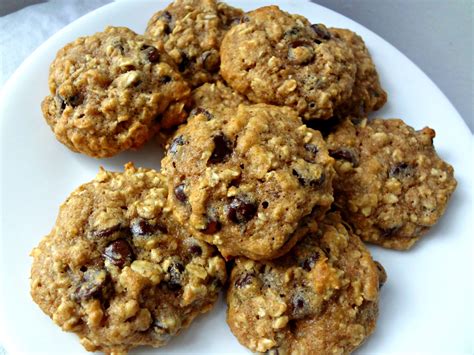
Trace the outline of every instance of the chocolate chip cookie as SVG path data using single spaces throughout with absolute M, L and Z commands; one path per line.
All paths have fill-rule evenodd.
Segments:
M 191 237 L 174 219 L 165 206 L 167 195 L 166 181 L 161 174 L 151 170 L 135 168 L 129 163 L 123 173 L 112 173 L 101 170 L 93 181 L 81 186 L 70 195 L 60 209 L 56 224 L 49 235 L 44 238 L 32 252 L 33 262 L 31 273 L 31 294 L 34 300 L 49 317 L 64 330 L 76 333 L 87 350 L 120 353 L 138 345 L 162 346 L 191 323 L 196 316 L 211 309 L 226 278 L 225 262 L 214 247 Z
M 195 237 L 216 245 L 225 257 L 243 255 L 251 258 L 274 258 L 287 252 L 302 237 L 301 225 L 305 217 L 312 213 L 320 218 L 332 203 L 333 159 L 328 155 L 325 143 L 319 132 L 307 128 L 294 111 L 287 107 L 280 107 L 262 104 L 247 106 L 241 105 L 235 110 L 230 109 L 214 114 L 204 109 L 197 110 L 186 125 L 180 127 L 168 148 L 162 163 L 163 171 L 169 178 L 169 201 L 176 217 L 180 223 L 186 224 Z
M 241 104 L 251 104 L 245 97 L 226 85 L 223 81 L 220 80 L 214 83 L 207 83 L 192 91 L 192 95 L 194 108 L 198 110 L 204 108 L 211 112 L 225 110 L 229 108 L 236 108 Z
M 190 98 L 190 88 L 178 72 L 169 56 L 158 47 L 153 46 L 152 42 L 126 28 L 118 27 L 107 27 L 104 32 L 80 38 L 62 48 L 58 53 L 50 68 L 49 83 L 50 95 L 45 98 L 42 104 L 43 114 L 58 140 L 74 151 L 83 153 L 93 157 L 109 157 L 128 149 L 136 149 L 140 147 L 161 128 L 167 128 L 180 124 L 187 116 L 185 108 Z
M 248 13 L 242 19 L 242 23 L 231 28 L 225 35 L 221 48 L 221 74 L 229 85 L 252 101 L 292 107 L 304 120 L 323 119 L 330 118 L 337 107 L 350 97 L 355 80 L 356 66 L 353 53 L 346 43 L 339 38 L 331 35 L 330 31 L 323 25 L 312 25 L 303 16 L 287 14 L 276 6 L 267 6 Z
M 220 65 L 219 50 L 223 35 L 230 27 L 240 19 L 242 11 L 222 3 L 218 3 L 214 0 L 175 0 L 165 9 L 158 12 L 150 19 L 145 33 L 159 43 L 163 43 L 165 49 L 178 66 L 180 71 L 194 88 L 206 82 L 211 82 L 217 80 Z
M 456 187 L 453 168 L 438 156 L 433 146 L 434 130 L 426 127 L 418 132 L 399 119 L 377 119 L 370 121 L 364 120 L 354 123 L 349 119 L 343 121 L 327 139 L 330 155 L 336 159 L 335 164 L 337 175 L 334 181 L 335 197 L 335 204 L 343 213 L 347 221 L 353 225 L 355 231 L 363 240 L 390 248 L 402 250 L 408 249 L 439 220 L 444 212 L 449 199 Z
M 345 117 L 349 115 L 356 117 L 366 117 L 370 112 L 378 110 L 384 105 L 387 100 L 387 95 L 380 84 L 379 77 L 369 52 L 362 38 L 355 33 L 347 29 L 333 28 L 329 28 L 331 35 L 344 41 L 351 49 L 354 55 L 356 66 L 356 72 L 355 81 L 351 96 L 340 106 L 336 110 L 338 116 Z
M 348 354 L 356 348 L 374 331 L 378 310 L 379 289 L 386 277 L 383 267 L 373 261 L 368 251 L 358 237 L 345 227 L 338 213 L 329 213 L 320 224 L 318 232 L 305 236 L 286 256 L 270 261 L 253 261 L 242 257 L 236 258 L 231 274 L 227 298 L 227 322 L 239 342 L 253 351 L 275 354 Z

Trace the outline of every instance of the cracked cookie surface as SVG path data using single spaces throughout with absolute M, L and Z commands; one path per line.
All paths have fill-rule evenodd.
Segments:
M 336 115 L 343 117 L 350 115 L 357 117 L 365 117 L 371 112 L 378 110 L 384 105 L 387 100 L 387 94 L 380 85 L 379 77 L 370 54 L 362 38 L 354 32 L 347 29 L 335 28 L 328 28 L 331 35 L 344 41 L 353 52 L 356 66 L 356 73 L 354 85 L 351 96 L 336 110 Z
M 328 147 L 331 155 L 336 159 L 335 166 L 337 174 L 334 183 L 335 204 L 344 215 L 346 220 L 353 225 L 355 231 L 363 240 L 390 248 L 403 250 L 408 249 L 440 219 L 452 194 L 456 187 L 453 168 L 438 156 L 433 146 L 434 130 L 427 127 L 417 131 L 399 119 L 377 119 L 369 121 L 364 119 L 355 124 L 349 119 L 345 119 L 327 138 Z
M 179 128 L 168 148 L 162 163 L 163 171 L 169 178 L 169 201 L 176 218 L 182 223 L 187 223 L 190 230 L 196 237 L 216 245 L 224 256 L 244 255 L 251 258 L 274 258 L 287 252 L 302 235 L 303 231 L 299 229 L 304 218 L 312 213 L 320 218 L 333 202 L 331 181 L 333 177 L 333 159 L 328 156 L 326 145 L 319 132 L 307 128 L 294 111 L 286 107 L 279 107 L 263 104 L 246 106 L 241 104 L 237 109 L 228 109 L 214 114 L 204 109 L 196 111 L 195 115 L 190 117 L 187 124 Z
M 185 108 L 190 98 L 190 88 L 178 72 L 169 56 L 161 49 L 153 45 L 151 41 L 124 27 L 107 27 L 104 32 L 77 39 L 60 50 L 50 67 L 49 82 L 50 95 L 45 98 L 42 104 L 43 115 L 59 141 L 74 151 L 83 153 L 93 157 L 109 157 L 125 150 L 139 148 L 161 128 L 169 128 L 183 122 L 187 116 Z
M 219 51 L 223 36 L 230 27 L 239 21 L 243 12 L 224 3 L 219 3 L 215 0 L 176 0 L 165 9 L 154 14 L 147 24 L 146 34 L 157 41 L 163 43 L 165 49 L 177 65 L 180 71 L 194 88 L 206 82 L 217 81 L 220 62 Z
M 227 296 L 227 322 L 240 343 L 254 351 L 270 354 L 348 354 L 356 348 L 374 331 L 378 310 L 379 287 L 385 282 L 386 276 L 382 266 L 372 260 L 369 252 L 359 238 L 347 229 L 338 213 L 329 213 L 319 224 L 319 232 L 307 234 L 287 255 L 271 261 L 253 261 L 242 257 L 236 258 L 231 274 Z
M 64 330 L 76 333 L 80 338 L 82 344 L 88 351 L 123 352 L 138 345 L 162 346 L 190 324 L 196 316 L 211 309 L 226 278 L 225 262 L 214 247 L 192 237 L 180 226 L 166 209 L 167 189 L 165 178 L 155 171 L 135 168 L 129 163 L 123 173 L 110 173 L 102 170 L 92 182 L 82 185 L 72 193 L 61 207 L 56 223 L 50 234 L 44 238 L 32 252 L 33 262 L 31 273 L 31 294 L 34 300 L 49 317 Z
M 252 101 L 291 107 L 305 120 L 330 118 L 338 106 L 351 96 L 355 78 L 356 68 L 352 51 L 345 42 L 333 36 L 324 25 L 312 25 L 302 16 L 289 14 L 274 6 L 267 6 L 248 13 L 242 19 L 242 23 L 231 28 L 225 35 L 221 48 L 221 74 L 229 85 Z

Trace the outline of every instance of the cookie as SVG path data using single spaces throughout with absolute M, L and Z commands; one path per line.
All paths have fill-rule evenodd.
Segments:
M 165 9 L 154 14 L 147 24 L 146 34 L 158 42 L 163 43 L 165 49 L 178 66 L 180 71 L 194 88 L 206 82 L 217 81 L 220 63 L 219 50 L 223 35 L 230 27 L 240 19 L 242 11 L 222 3 L 218 3 L 214 0 L 175 0 Z
M 345 227 L 338 213 L 331 213 L 320 223 L 318 232 L 305 236 L 286 256 L 270 261 L 254 261 L 241 257 L 237 258 L 231 273 L 227 297 L 227 321 L 231 330 L 241 344 L 254 351 L 270 354 L 348 354 L 356 348 L 374 331 L 378 310 L 379 288 L 385 282 L 386 276 L 382 266 L 372 260 L 371 255 L 358 237 Z
M 93 181 L 81 186 L 71 194 L 61 207 L 56 223 L 50 234 L 44 238 L 32 252 L 33 262 L 31 273 L 31 295 L 40 308 L 64 330 L 76 333 L 87 350 L 111 353 L 120 353 L 138 345 L 162 346 L 190 324 L 196 316 L 211 309 L 226 278 L 225 262 L 214 247 L 191 237 L 174 219 L 165 206 L 167 195 L 166 181 L 161 174 L 151 170 L 135 168 L 129 163 L 123 173 L 112 173 L 101 170 Z
M 376 119 L 371 121 L 363 120 L 355 124 L 349 118 L 337 126 L 335 131 L 328 136 L 327 141 L 330 153 L 336 160 L 335 164 L 337 175 L 334 181 L 335 197 L 335 204 L 343 213 L 347 221 L 353 225 L 355 232 L 365 241 L 400 250 L 408 249 L 439 220 L 444 212 L 449 199 L 456 187 L 453 168 L 438 157 L 433 145 L 434 130 L 426 127 L 418 132 L 398 119 Z
M 301 238 L 303 231 L 299 229 L 305 217 L 313 213 L 320 218 L 332 203 L 333 159 L 328 155 L 325 143 L 319 132 L 307 128 L 294 111 L 286 107 L 258 104 L 249 106 L 241 105 L 236 109 L 230 109 L 213 114 L 204 109 L 197 110 L 186 125 L 180 127 L 168 148 L 162 163 L 163 171 L 169 178 L 169 202 L 178 222 L 186 224 L 195 237 L 216 245 L 225 257 L 243 255 L 252 258 L 274 258 L 285 253 Z
M 45 118 L 58 140 L 74 151 L 86 154 L 93 157 L 109 157 L 125 150 L 139 148 L 161 128 L 168 128 L 183 122 L 187 116 L 185 108 L 190 98 L 190 88 L 177 71 L 173 63 L 163 50 L 153 46 L 150 41 L 126 28 L 118 27 L 107 27 L 104 32 L 80 38 L 62 48 L 58 53 L 50 68 L 49 83 L 50 95 L 45 98 L 42 104 L 42 110 Z
M 362 38 L 355 33 L 347 29 L 333 28 L 329 28 L 331 35 L 342 40 L 352 49 L 354 56 L 357 70 L 356 71 L 355 81 L 351 96 L 340 106 L 337 109 L 336 115 L 343 117 L 350 115 L 356 117 L 367 117 L 368 114 L 381 108 L 387 102 L 387 95 L 381 86 L 376 68 L 373 62 L 370 54 Z
M 324 25 L 312 25 L 303 16 L 287 14 L 276 6 L 267 6 L 248 13 L 242 19 L 242 23 L 231 28 L 225 35 L 221 48 L 221 74 L 229 85 L 253 102 L 287 106 L 296 110 L 303 119 L 308 120 L 330 118 L 337 107 L 350 97 L 355 80 L 356 68 L 353 52 L 341 39 L 333 36 Z

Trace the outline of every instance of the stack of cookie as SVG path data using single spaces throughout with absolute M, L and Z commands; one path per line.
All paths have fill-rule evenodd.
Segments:
M 364 41 L 354 32 L 310 23 L 306 18 L 269 6 L 246 13 L 215 0 L 177 0 L 151 18 L 144 36 L 127 29 L 108 27 L 104 32 L 78 39 L 60 50 L 50 69 L 50 94 L 42 103 L 43 114 L 58 139 L 72 150 L 94 157 L 109 157 L 128 149 L 137 149 L 154 136 L 166 147 L 161 172 L 126 165 L 123 174 L 101 170 L 96 178 L 75 190 L 60 209 L 55 227 L 32 252 L 31 292 L 35 302 L 64 330 L 76 332 L 87 350 L 120 353 L 138 345 L 163 346 L 199 314 L 211 310 L 222 288 L 227 292 L 227 322 L 239 342 L 251 350 L 271 354 L 340 354 L 352 352 L 374 331 L 378 310 L 379 291 L 386 279 L 384 268 L 373 260 L 363 241 L 395 249 L 408 249 L 439 220 L 456 185 L 452 167 L 437 156 L 433 146 L 434 131 L 427 127 L 418 132 L 397 119 L 367 119 L 367 115 L 383 106 L 387 99 Z

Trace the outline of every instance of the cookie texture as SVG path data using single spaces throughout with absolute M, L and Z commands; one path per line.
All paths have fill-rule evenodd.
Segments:
M 138 345 L 162 346 L 191 323 L 196 316 L 211 309 L 226 278 L 225 262 L 214 247 L 191 237 L 174 219 L 164 206 L 167 198 L 166 181 L 162 175 L 152 170 L 138 169 L 128 164 L 124 173 L 110 173 L 102 170 L 93 181 L 81 186 L 70 195 L 60 209 L 56 224 L 49 235 L 44 238 L 32 252 L 33 262 L 31 273 L 31 294 L 34 300 L 49 317 L 64 330 L 76 333 L 87 350 L 120 353 Z
M 343 117 L 350 115 L 356 117 L 367 117 L 368 114 L 381 108 L 387 102 L 387 95 L 381 86 L 375 65 L 367 48 L 362 38 L 354 32 L 347 29 L 333 28 L 329 28 L 331 35 L 344 41 L 351 49 L 354 55 L 356 66 L 356 73 L 354 85 L 351 96 L 337 109 L 336 115 Z
M 77 39 L 60 50 L 50 67 L 49 82 L 50 95 L 45 98 L 42 104 L 42 110 L 45 118 L 58 140 L 74 151 L 83 153 L 93 157 L 109 157 L 128 149 L 136 149 L 140 147 L 161 128 L 168 128 L 183 122 L 187 116 L 185 108 L 190 98 L 190 88 L 177 71 L 173 63 L 166 53 L 158 47 L 154 47 L 150 41 L 126 28 L 120 27 L 107 27 L 104 32 Z
M 248 13 L 242 19 L 242 23 L 231 28 L 225 35 L 221 48 L 221 74 L 229 85 L 253 102 L 293 107 L 304 120 L 325 119 L 332 117 L 335 109 L 350 97 L 355 80 L 356 68 L 353 52 L 341 38 L 334 37 L 324 25 L 312 25 L 303 16 L 287 14 L 276 6 L 267 6 Z
M 253 261 L 242 257 L 236 258 L 235 265 L 232 270 L 227 295 L 227 321 L 233 333 L 241 344 L 253 351 L 275 354 L 348 354 L 356 348 L 374 331 L 378 310 L 379 287 L 385 282 L 386 276 L 382 266 L 373 261 L 368 251 L 358 237 L 345 227 L 338 213 L 329 213 L 320 224 L 318 232 L 306 235 L 286 256 L 270 261 Z
M 224 256 L 244 255 L 250 258 L 274 258 L 287 252 L 302 235 L 303 231 L 297 231 L 306 216 L 313 213 L 320 218 L 332 203 L 333 159 L 328 155 L 325 143 L 319 132 L 307 128 L 294 111 L 286 107 L 279 107 L 263 104 L 247 106 L 241 104 L 237 109 L 222 111 L 217 115 L 204 109 L 196 111 L 187 124 L 179 128 L 162 161 L 164 172 L 169 178 L 169 201 L 179 223 L 186 223 L 195 237 L 216 245 Z
M 206 82 L 215 81 L 218 77 L 220 61 L 219 54 L 220 47 L 223 36 L 228 29 L 241 18 L 242 11 L 222 3 L 218 3 L 214 0 L 175 0 L 165 9 L 154 14 L 147 24 L 146 34 L 163 45 L 165 49 L 177 65 L 180 71 L 194 88 Z
M 337 175 L 334 181 L 335 197 L 335 205 L 342 211 L 346 220 L 354 226 L 354 230 L 363 240 L 390 248 L 403 250 L 408 249 L 432 226 L 438 221 L 444 212 L 449 199 L 456 187 L 453 168 L 438 157 L 433 145 L 435 130 L 426 127 L 418 132 L 399 119 L 377 119 L 370 121 L 364 120 L 354 123 L 348 118 L 336 127 L 336 131 L 329 135 L 327 141 L 330 153 L 336 160 L 335 164 Z
M 240 94 L 228 86 L 221 80 L 214 83 L 207 83 L 192 91 L 193 104 L 195 109 L 204 108 L 211 112 L 220 111 L 231 108 L 235 109 L 241 104 L 250 104 L 246 97 Z

